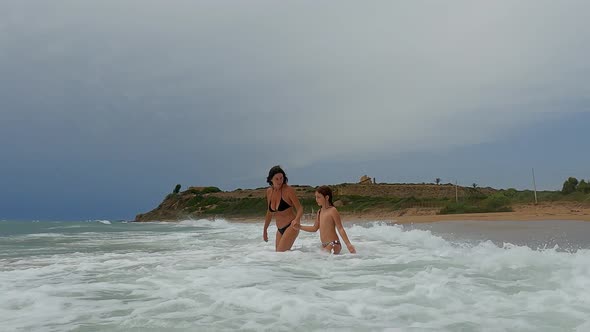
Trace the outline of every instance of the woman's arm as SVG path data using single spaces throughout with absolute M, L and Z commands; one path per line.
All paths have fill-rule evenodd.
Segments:
M 332 215 L 334 221 L 337 229 L 339 233 L 346 245 L 350 253 L 356 253 L 356 250 L 349 240 L 346 232 L 342 224 L 340 216 L 337 210 L 334 209 L 334 211 Z
M 300 225 L 300 221 L 303 214 L 303 208 L 296 194 L 294 189 L 290 186 L 288 188 L 288 194 L 293 206 L 296 210 L 296 214 L 295 219 L 292 220 L 292 224 L 295 225 Z
M 263 240 L 268 243 L 268 237 L 267 230 L 269 226 L 272 219 L 272 213 L 269 209 L 270 203 L 270 198 L 271 188 L 268 188 L 266 193 L 267 201 L 267 208 L 265 217 L 265 221 L 263 231 Z

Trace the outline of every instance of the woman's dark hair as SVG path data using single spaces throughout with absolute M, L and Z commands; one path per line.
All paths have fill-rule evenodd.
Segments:
M 284 171 L 281 167 L 280 165 L 276 165 L 269 170 L 269 173 L 267 179 L 267 183 L 272 186 L 272 179 L 276 174 L 280 173 L 283 175 L 284 179 L 284 184 L 288 183 L 288 179 L 285 172 Z
M 316 189 L 316 192 L 320 193 L 323 196 L 329 196 L 329 197 L 328 201 L 331 206 L 333 206 L 333 201 L 332 203 L 333 197 L 333 193 L 330 187 L 326 186 L 321 186 Z

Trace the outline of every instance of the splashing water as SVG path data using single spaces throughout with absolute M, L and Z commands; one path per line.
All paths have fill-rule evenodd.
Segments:
M 347 232 L 358 253 L 333 256 L 319 252 L 319 234 L 301 232 L 291 252 L 274 253 L 273 231 L 269 243 L 262 242 L 262 224 L 199 220 L 176 223 L 141 223 L 0 222 L 0 319 L 4 331 L 38 330 L 49 331 L 92 330 L 116 331 L 139 330 L 317 330 L 321 329 L 427 331 L 568 331 L 590 330 L 590 252 L 587 248 L 564 253 L 556 247 L 535 250 L 525 245 L 497 244 L 491 241 L 466 241 L 439 236 L 431 231 L 377 222 L 347 225 Z

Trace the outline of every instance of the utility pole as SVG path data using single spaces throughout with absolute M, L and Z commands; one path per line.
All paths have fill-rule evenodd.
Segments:
M 538 202 L 537 199 L 536 184 L 535 179 L 534 168 L 532 168 L 532 174 L 533 180 L 534 192 L 535 206 Z

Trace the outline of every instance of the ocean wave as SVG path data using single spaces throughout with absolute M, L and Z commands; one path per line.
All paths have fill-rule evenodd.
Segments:
M 22 257 L 0 259 L 0 317 L 6 330 L 70 330 L 82 327 L 90 329 L 202 329 L 225 330 L 254 329 L 302 330 L 335 329 L 380 330 L 384 329 L 453 331 L 460 330 L 571 330 L 584 327 L 590 312 L 590 298 L 582 290 L 590 287 L 590 251 L 583 249 L 572 252 L 560 251 L 558 247 L 539 249 L 507 243 L 499 245 L 491 241 L 477 242 L 447 239 L 431 230 L 409 229 L 402 225 L 378 222 L 345 225 L 346 232 L 359 253 L 333 256 L 320 252 L 319 233 L 301 232 L 291 252 L 274 253 L 274 225 L 268 242 L 262 242 L 262 224 L 234 223 L 224 221 L 188 220 L 180 223 L 146 224 L 138 228 L 126 224 L 121 232 L 113 232 L 111 226 L 103 232 L 78 233 L 68 250 L 46 255 L 27 256 L 27 249 L 19 245 L 11 249 Z M 43 249 L 50 253 L 54 245 L 48 244 Z

